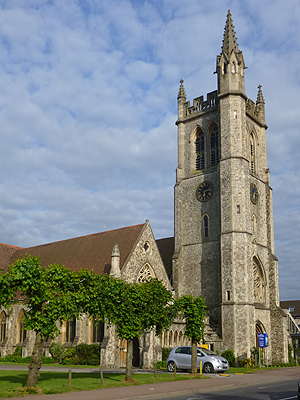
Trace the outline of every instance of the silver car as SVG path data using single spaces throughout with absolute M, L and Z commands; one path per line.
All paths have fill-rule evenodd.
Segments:
M 213 371 L 222 372 L 227 371 L 229 367 L 228 362 L 225 358 L 216 354 L 212 351 L 207 349 L 197 347 L 197 369 L 200 370 L 200 361 L 202 361 L 202 368 L 203 372 L 210 373 L 215 372 Z M 167 368 L 169 372 L 174 372 L 174 365 L 176 365 L 176 369 L 186 370 L 191 369 L 191 346 L 180 346 L 172 349 L 168 356 L 167 361 Z

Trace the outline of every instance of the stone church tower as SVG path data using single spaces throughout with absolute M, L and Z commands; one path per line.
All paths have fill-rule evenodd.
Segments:
M 177 297 L 188 293 L 195 296 L 202 295 L 206 301 L 209 324 L 205 340 L 216 350 L 232 349 L 238 358 L 250 356 L 251 349 L 257 345 L 257 332 L 268 333 L 270 343 L 268 353 L 269 362 L 283 361 L 287 343 L 284 314 L 279 307 L 278 272 L 277 259 L 274 253 L 272 194 L 267 165 L 265 107 L 261 86 L 259 85 L 256 104 L 245 96 L 244 57 L 238 46 L 230 11 L 227 16 L 221 54 L 217 56 L 216 72 L 218 80 L 218 89 L 207 94 L 207 101 L 201 96 L 193 100 L 192 106 L 187 100 L 182 80 L 178 95 L 178 163 L 175 190 L 175 252 L 173 258 L 173 283 Z

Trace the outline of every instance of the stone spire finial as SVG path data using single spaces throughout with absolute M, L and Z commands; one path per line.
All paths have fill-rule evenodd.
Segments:
M 117 278 L 119 278 L 121 277 L 120 268 L 120 252 L 118 244 L 116 243 L 113 248 L 111 258 L 111 265 L 110 276 Z
M 183 100 L 186 101 L 186 96 L 184 87 L 183 83 L 184 81 L 185 80 L 181 79 L 180 84 L 180 86 L 178 94 L 177 100 L 181 99 L 185 99 Z
M 265 102 L 261 88 L 263 87 L 260 84 L 258 87 L 258 90 L 259 88 L 256 102 L 256 105 L 261 104 L 265 104 Z
M 237 53 L 239 53 L 239 50 L 235 30 L 234 32 L 234 27 L 230 11 L 229 9 L 228 12 L 227 17 L 223 40 L 222 51 L 223 52 L 229 57 L 231 53 L 233 50 Z
M 263 87 L 260 84 L 258 87 L 258 93 L 256 103 L 256 108 L 255 106 L 256 112 L 257 112 L 260 119 L 264 122 L 265 120 L 265 102 L 261 88 Z

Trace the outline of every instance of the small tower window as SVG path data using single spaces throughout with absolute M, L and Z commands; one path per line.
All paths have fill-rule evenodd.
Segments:
M 209 236 L 209 219 L 207 215 L 204 215 L 203 220 L 203 232 L 204 238 L 208 238 Z
M 215 124 L 211 131 L 210 140 L 210 165 L 213 166 L 217 165 L 219 162 L 219 144 L 218 129 L 216 125 Z
M 236 72 L 236 65 L 234 61 L 232 63 L 232 73 L 235 74 Z
M 195 144 L 196 152 L 196 170 L 200 170 L 204 169 L 205 165 L 205 154 L 204 149 L 205 151 L 204 138 L 204 134 L 200 129 L 197 133 Z

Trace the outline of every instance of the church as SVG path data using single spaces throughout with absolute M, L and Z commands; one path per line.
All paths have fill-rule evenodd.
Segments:
M 252 349 L 258 346 L 258 333 L 267 333 L 269 337 L 268 359 L 269 363 L 287 362 L 289 337 L 287 328 L 288 316 L 279 306 L 278 261 L 274 253 L 272 190 L 270 184 L 270 172 L 267 166 L 265 103 L 260 84 L 255 103 L 245 95 L 245 60 L 238 44 L 230 11 L 227 16 L 221 52 L 216 61 L 217 89 L 187 102 L 183 79 L 181 80 L 178 95 L 178 118 L 176 122 L 178 130 L 178 161 L 174 191 L 174 237 L 156 240 L 148 220 L 142 224 L 27 248 L 0 244 L 0 267 L 4 268 L 22 255 L 28 254 L 40 257 L 42 265 L 60 263 L 71 269 L 90 268 L 100 274 L 108 274 L 132 282 L 142 282 L 151 277 L 157 277 L 178 297 L 183 295 L 204 296 L 207 308 L 207 314 L 204 341 L 212 350 L 220 352 L 229 349 L 233 350 L 237 359 L 250 357 Z M 87 315 L 80 320 L 66 321 L 61 328 L 61 334 L 55 339 L 67 347 L 83 343 L 98 343 L 101 349 L 101 364 L 109 367 L 124 366 L 126 357 L 126 342 L 121 342 L 115 335 L 114 328 L 101 323 L 94 327 Z M 161 358 L 161 349 L 189 343 L 184 334 L 184 322 L 179 319 L 158 339 L 152 331 L 135 340 L 133 366 L 148 368 Z M 23 331 L 22 320 L 25 311 L 18 305 L 10 314 L 6 310 L 0 309 L 0 321 L 1 331 L 0 350 L 1 356 L 12 353 L 17 346 L 22 346 L 24 356 L 31 355 L 34 333 Z M 50 343 L 45 343 L 45 355 L 49 354 Z

